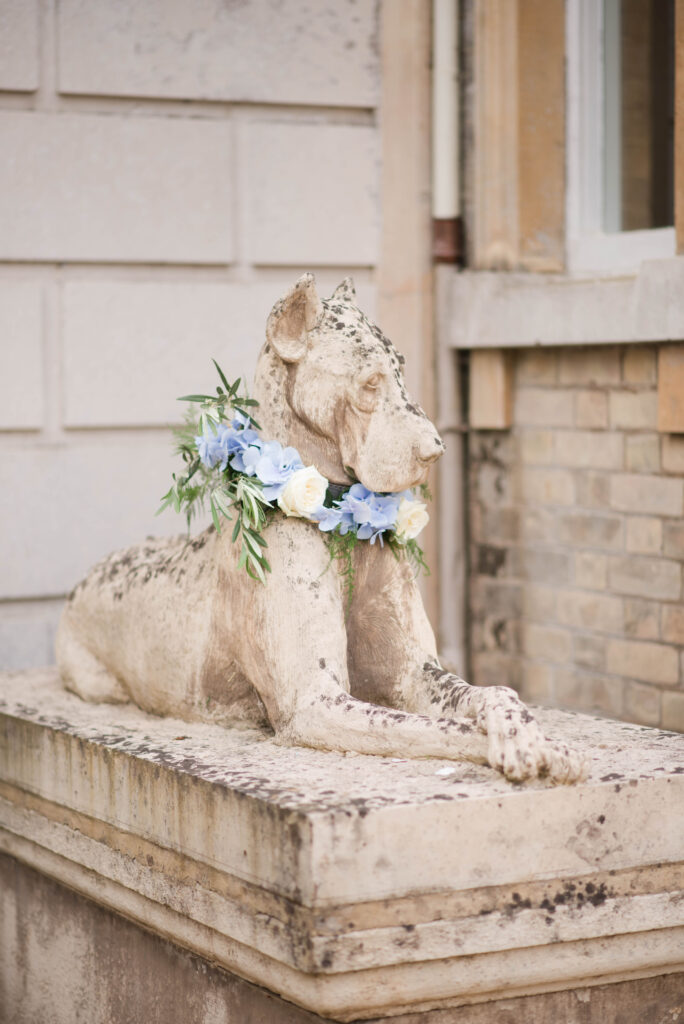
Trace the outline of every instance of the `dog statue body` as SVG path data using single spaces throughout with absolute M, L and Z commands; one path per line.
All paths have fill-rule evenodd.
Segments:
M 158 539 L 110 556 L 94 568 L 70 595 L 58 630 L 57 657 L 64 684 L 87 701 L 133 702 L 149 712 L 228 724 L 241 721 L 270 725 L 281 742 L 335 750 L 406 757 L 432 756 L 489 763 L 514 781 L 546 774 L 555 782 L 573 782 L 584 774 L 583 760 L 566 746 L 546 740 L 532 715 L 508 687 L 476 688 L 440 668 L 433 636 L 410 565 L 386 546 L 359 542 L 354 549 L 354 590 L 348 609 L 343 582 L 316 522 L 278 514 L 265 532 L 272 571 L 264 587 L 238 567 L 238 546 L 232 543 L 230 527 L 218 533 L 212 526 L 195 538 Z M 344 281 L 326 302 L 318 298 L 312 274 L 304 275 L 271 312 L 254 384 L 263 436 L 294 447 L 332 483 L 351 485 L 350 470 L 370 491 L 399 492 L 425 481 L 429 465 L 443 452 L 443 444 L 423 411 L 409 400 L 403 383 L 402 359 L 388 340 L 357 308 L 351 280 Z

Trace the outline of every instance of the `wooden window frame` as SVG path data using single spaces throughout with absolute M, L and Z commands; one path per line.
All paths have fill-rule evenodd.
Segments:
M 566 260 L 568 273 L 577 276 L 591 274 L 609 275 L 636 272 L 644 260 L 673 258 L 677 251 L 675 226 L 645 230 L 606 232 L 604 228 L 605 133 L 604 104 L 603 3 L 598 0 L 566 0 L 567 110 Z

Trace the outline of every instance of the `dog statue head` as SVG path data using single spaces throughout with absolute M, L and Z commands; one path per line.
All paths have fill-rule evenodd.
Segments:
M 346 278 L 326 301 L 319 298 L 312 273 L 303 275 L 288 293 L 273 307 L 266 326 L 266 341 L 258 361 L 254 394 L 260 404 L 258 415 L 265 436 L 296 447 L 305 463 L 315 465 L 331 482 L 345 484 L 357 479 L 373 492 L 399 492 L 424 482 L 430 465 L 445 449 L 435 428 L 421 408 L 409 399 L 403 377 L 403 358 L 380 330 L 358 308 L 352 279 Z

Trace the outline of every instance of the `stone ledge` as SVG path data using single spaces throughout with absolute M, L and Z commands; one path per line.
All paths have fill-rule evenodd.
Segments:
M 681 858 L 684 847 L 684 741 L 680 735 L 559 711 L 539 711 L 546 732 L 563 735 L 592 754 L 591 778 L 574 788 L 554 788 L 540 781 L 513 787 L 489 769 L 432 760 L 397 760 L 282 748 L 263 733 L 191 724 L 149 716 L 132 707 L 90 706 L 61 690 L 55 669 L 0 676 L 0 850 L 191 951 L 312 1011 L 345 1021 L 665 974 L 684 965 L 684 907 Z

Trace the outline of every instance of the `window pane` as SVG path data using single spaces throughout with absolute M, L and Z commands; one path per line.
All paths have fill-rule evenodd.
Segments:
M 606 231 L 635 230 L 673 225 L 674 55 L 674 0 L 604 0 L 605 131 L 604 226 Z

